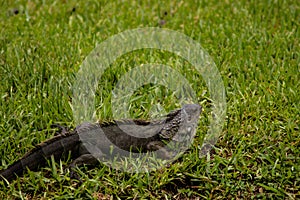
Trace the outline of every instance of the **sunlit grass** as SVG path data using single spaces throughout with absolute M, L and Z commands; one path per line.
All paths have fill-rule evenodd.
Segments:
M 196 3 L 189 1 L 169 1 L 164 3 L 156 1 L 124 1 L 116 3 L 111 2 L 85 1 L 28 1 L 22 0 L 9 3 L 5 1 L 0 3 L 0 80 L 0 131 L 1 137 L 0 150 L 2 170 L 21 157 L 35 145 L 53 136 L 54 131 L 49 128 L 52 123 L 61 123 L 71 127 L 75 127 L 71 106 L 74 77 L 85 57 L 102 41 L 115 34 L 128 29 L 151 26 L 167 28 L 179 31 L 199 42 L 208 52 L 214 60 L 222 76 L 226 90 L 228 108 L 226 122 L 222 133 L 211 155 L 205 158 L 198 157 L 201 138 L 208 128 L 209 106 L 209 92 L 203 80 L 190 64 L 170 53 L 147 50 L 132 52 L 118 59 L 105 74 L 100 81 L 95 104 L 98 119 L 112 119 L 111 92 L 120 77 L 126 72 L 136 66 L 151 62 L 163 63 L 172 67 L 187 77 L 204 109 L 200 119 L 197 137 L 190 151 L 177 161 L 168 167 L 149 173 L 130 174 L 115 170 L 103 165 L 93 168 L 83 167 L 77 170 L 83 180 L 82 184 L 70 179 L 69 172 L 65 169 L 68 162 L 53 163 L 50 159 L 48 167 L 38 172 L 30 172 L 7 186 L 1 183 L 0 199 L 25 198 L 100 198 L 156 199 L 165 198 L 187 198 L 200 197 L 210 199 L 223 198 L 285 198 L 296 199 L 300 194 L 300 148 L 299 113 L 300 107 L 299 28 L 299 4 L 294 1 L 251 1 L 222 2 L 218 1 L 200 1 Z M 135 92 L 132 98 L 130 113 L 131 117 L 147 119 L 179 107 L 180 103 L 173 93 L 162 86 L 146 85 Z

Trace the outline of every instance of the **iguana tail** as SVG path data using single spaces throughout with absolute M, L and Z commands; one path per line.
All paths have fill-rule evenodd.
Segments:
M 8 167 L 7 169 L 0 171 L 0 177 L 5 179 L 8 181 L 14 180 L 17 176 L 21 176 L 27 168 L 30 170 L 35 170 L 39 167 L 44 165 L 46 161 L 44 155 L 41 148 L 38 150 L 34 151 L 34 153 L 27 154 L 22 158 L 18 160 Z
M 0 182 L 3 178 L 10 182 L 23 174 L 28 169 L 32 171 L 35 171 L 41 167 L 45 166 L 47 162 L 47 159 L 53 155 L 56 160 L 60 159 L 64 154 L 70 151 L 76 153 L 79 141 L 79 136 L 76 134 L 69 133 L 71 134 L 62 134 L 54 137 L 36 146 L 36 147 L 26 154 L 20 159 L 15 162 L 6 169 L 1 171 L 0 172 Z

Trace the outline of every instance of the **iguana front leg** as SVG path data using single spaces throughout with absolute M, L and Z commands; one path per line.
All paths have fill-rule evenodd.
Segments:
M 167 147 L 167 146 L 164 142 L 160 141 L 152 141 L 154 142 L 150 142 L 147 146 L 147 149 L 152 152 L 155 151 L 159 157 L 159 158 L 164 159 L 170 159 L 174 157 L 176 153 L 174 151 Z

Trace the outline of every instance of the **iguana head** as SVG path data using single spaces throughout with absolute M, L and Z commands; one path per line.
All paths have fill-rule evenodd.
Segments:
M 199 116 L 202 110 L 201 106 L 197 104 L 186 104 L 180 109 L 173 111 L 167 115 L 167 119 L 166 117 L 165 123 L 159 134 L 161 138 L 169 140 L 178 141 L 178 142 L 193 139 L 195 135 L 198 122 Z

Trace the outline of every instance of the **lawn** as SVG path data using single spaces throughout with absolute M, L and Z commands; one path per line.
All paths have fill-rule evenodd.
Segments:
M 76 126 L 72 110 L 72 103 L 74 79 L 84 60 L 97 45 L 114 35 L 130 29 L 150 27 L 159 27 L 177 31 L 184 34 L 200 44 L 214 61 L 223 81 L 226 94 L 227 109 L 223 128 L 213 149 L 207 156 L 198 157 L 204 135 L 208 131 L 213 101 L 210 97 L 211 92 L 204 79 L 192 64 L 179 56 L 166 51 L 151 49 L 141 49 L 123 55 L 110 65 L 101 78 L 97 87 L 95 102 L 96 117 L 100 120 L 108 120 L 122 116 L 113 117 L 112 92 L 121 77 L 136 66 L 149 63 L 160 63 L 170 67 L 184 76 L 195 93 L 194 103 L 201 104 L 204 108 L 199 120 L 199 124 L 193 145 L 183 156 L 169 166 L 146 173 L 130 173 L 117 170 L 102 164 L 92 169 L 86 166 L 76 169 L 83 182 L 71 179 L 67 166 L 70 160 L 64 160 L 55 163 L 50 160 L 47 166 L 37 172 L 28 172 L 8 185 L 0 181 L 0 199 L 110 199 L 195 199 L 250 199 L 254 198 L 295 199 L 300 198 L 300 75 L 299 40 L 300 4 L 296 1 L 214 1 L 206 0 L 197 2 L 189 1 L 95 1 L 55 0 L 51 1 L 19 0 L 15 1 L 1 1 L 0 6 L 0 75 L 1 79 L 0 90 L 0 144 L 1 170 L 20 158 L 37 144 L 54 136 L 55 130 L 49 127 L 56 122 L 72 128 Z M 191 103 L 191 96 L 184 100 L 178 99 L 174 92 L 162 85 L 146 84 L 136 90 L 130 98 L 129 117 L 145 119 L 156 118 L 175 108 L 179 108 L 181 103 Z

